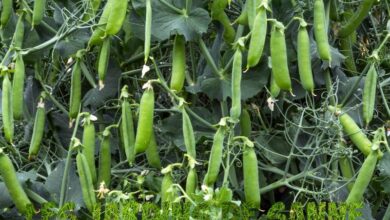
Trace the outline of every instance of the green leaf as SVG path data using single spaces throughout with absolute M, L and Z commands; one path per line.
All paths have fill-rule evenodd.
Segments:
M 385 193 L 390 193 L 390 154 L 389 152 L 385 152 L 383 157 L 378 163 L 377 168 L 379 171 L 379 175 L 381 179 L 380 183 Z
M 152 34 L 155 40 L 162 41 L 168 39 L 172 35 L 179 34 L 184 35 L 187 41 L 195 40 L 197 38 L 202 34 L 207 32 L 208 26 L 211 21 L 208 11 L 193 4 L 189 14 L 181 14 L 171 9 L 159 1 L 152 1 Z M 131 14 L 131 21 L 134 34 L 144 40 L 144 20 L 145 6 L 144 1 L 140 2 L 140 0 L 133 1 L 133 5 L 137 12 Z M 180 10 L 183 10 L 183 4 L 175 4 L 168 0 L 166 1 Z
M 282 163 L 286 161 L 287 160 L 286 156 L 288 156 L 290 151 L 291 145 L 290 145 L 282 138 L 277 136 L 273 136 L 263 133 L 262 132 L 255 140 L 256 144 L 261 146 L 267 149 L 268 150 L 264 151 L 264 155 L 272 164 L 277 165 Z
M 231 96 L 231 86 L 230 71 L 224 78 L 220 78 L 214 75 L 209 75 L 206 73 L 198 77 L 197 82 L 195 85 L 187 87 L 186 88 L 188 92 L 195 94 L 202 92 L 206 94 L 210 99 L 225 100 Z M 264 59 L 262 63 L 255 68 L 251 68 L 248 72 L 242 73 L 241 90 L 241 99 L 246 100 L 253 97 L 263 90 L 265 85 L 267 85 L 270 72 Z
M 45 185 L 46 190 L 49 192 L 54 201 L 59 201 L 60 195 L 60 191 L 62 182 L 62 178 L 64 174 L 65 160 L 62 160 L 56 167 L 49 175 L 46 180 Z M 81 188 L 78 176 L 76 174 L 76 170 L 74 164 L 71 164 L 69 171 L 68 182 L 68 187 L 65 193 L 66 195 L 66 201 L 73 202 L 79 207 L 82 206 L 83 202 Z

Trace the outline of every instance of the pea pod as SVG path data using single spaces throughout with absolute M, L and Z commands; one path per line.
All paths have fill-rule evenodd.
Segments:
M 249 7 L 248 5 L 250 1 L 245 1 L 245 3 L 241 11 L 241 13 L 238 18 L 233 22 L 236 23 L 237 23 L 241 25 L 246 25 L 246 26 L 250 25 L 248 23 L 248 7 Z
M 144 152 L 149 145 L 153 129 L 153 124 L 154 102 L 154 93 L 152 87 L 148 87 L 144 92 L 141 98 L 139 110 L 139 118 L 138 122 L 136 138 L 135 143 L 135 149 L 136 153 L 139 153 Z
M 368 70 L 366 78 L 364 85 L 363 96 L 363 118 L 366 124 L 368 125 L 371 121 L 373 119 L 373 115 L 375 107 L 376 90 L 377 82 L 377 74 L 376 70 L 375 65 L 376 64 L 372 63 L 369 70 Z
M 370 155 L 372 143 L 363 132 L 356 123 L 346 112 L 339 114 L 339 120 L 341 125 L 342 125 L 344 132 L 351 140 L 362 153 L 366 156 Z M 336 108 L 332 106 L 329 106 L 328 109 L 332 112 L 336 112 Z M 381 157 L 382 159 L 383 154 L 380 150 L 378 153 L 380 159 Z
M 284 28 L 285 28 L 283 24 L 275 20 L 273 27 L 272 26 L 270 45 L 272 65 L 272 73 L 275 81 L 279 88 L 285 90 L 292 92 L 291 81 L 289 73 L 287 55 L 287 51 L 285 39 Z
M 97 11 L 101 3 L 101 0 L 88 0 L 87 3 L 87 9 L 84 15 L 82 20 L 84 21 L 88 21 L 94 17 L 96 15 L 96 11 Z
M 95 45 L 99 45 L 103 43 L 103 41 L 105 38 L 106 37 L 105 34 L 106 25 L 111 12 L 111 6 L 113 1 L 112 0 L 108 0 L 103 10 L 103 12 L 98 22 L 98 26 L 93 32 L 90 38 L 88 43 L 88 47 L 91 47 Z
M 306 22 L 302 21 L 298 31 L 297 47 L 297 51 L 298 63 L 300 79 L 303 87 L 305 90 L 313 94 L 314 94 L 314 86 L 313 75 L 311 65 L 310 39 L 306 28 Z
M 224 27 L 224 31 L 223 35 L 224 39 L 227 43 L 233 43 L 235 38 L 235 31 L 231 24 L 231 23 L 228 16 L 227 15 L 224 11 L 228 4 L 228 1 L 224 0 L 214 0 L 211 6 L 211 16 L 213 20 L 220 22 L 223 27 Z
M 342 39 L 340 39 L 340 51 L 345 57 L 344 63 L 345 67 L 350 73 L 355 74 L 357 73 L 357 70 L 354 58 L 353 49 L 352 35 L 347 37 Z
M 378 150 L 372 150 L 367 157 L 363 163 L 360 170 L 355 182 L 346 200 L 346 203 L 353 203 L 362 202 L 364 193 L 369 184 L 374 173 L 378 158 Z
M 270 93 L 272 98 L 275 99 L 279 96 L 280 92 L 280 88 L 279 87 L 276 83 L 274 78 L 272 74 L 271 73 L 270 86 Z
M 81 75 L 80 58 L 76 58 L 76 61 L 73 67 L 71 79 L 71 91 L 70 95 L 69 112 L 69 118 L 71 119 L 75 119 L 78 115 L 81 103 Z
M 225 138 L 225 128 L 221 127 L 220 127 L 215 134 L 213 140 L 213 144 L 212 146 L 208 164 L 208 169 L 206 175 L 205 175 L 203 183 L 208 186 L 212 186 L 216 181 L 219 173 L 222 162 L 224 138 Z
M 34 159 L 38 153 L 40 149 L 42 140 L 44 134 L 45 124 L 46 115 L 45 111 L 45 107 L 42 97 L 38 104 L 35 117 L 33 132 L 30 144 L 29 151 L 29 160 Z
M 248 0 L 248 5 L 246 9 L 248 12 L 247 11 L 248 17 L 248 25 L 251 31 L 252 30 L 253 30 L 255 24 L 254 23 L 256 22 L 255 19 L 257 12 L 256 14 L 257 9 L 262 1 L 264 5 L 265 1 L 263 0 Z
M 84 154 L 80 152 L 79 152 L 76 157 L 76 161 L 77 169 L 79 176 L 80 184 L 81 186 L 83 199 L 86 206 L 89 211 L 92 212 L 96 203 L 96 199 L 94 187 L 91 174 L 89 168 L 87 160 Z
M 151 138 L 148 146 L 145 152 L 148 163 L 151 167 L 153 167 L 157 169 L 161 169 L 161 162 L 158 150 L 158 146 L 156 141 L 154 132 L 152 132 Z
M 144 63 L 146 64 L 149 57 L 150 51 L 151 40 L 152 26 L 152 5 L 151 0 L 146 0 L 146 8 L 145 27 L 145 32 L 144 51 Z
M 345 67 L 350 73 L 355 74 L 357 73 L 357 70 L 354 57 L 353 50 L 354 38 L 356 38 L 356 32 L 354 32 L 349 35 L 345 37 L 340 39 L 339 44 L 340 42 L 340 52 L 345 56 L 344 65 Z M 347 10 L 343 15 L 343 16 L 345 20 L 349 19 L 353 15 L 353 11 L 351 10 Z
M 375 0 L 363 0 L 355 13 L 353 13 L 353 15 L 341 28 L 338 33 L 338 36 L 342 38 L 347 36 L 354 32 L 368 14 Z
M 253 147 L 246 146 L 243 153 L 243 157 L 244 189 L 246 202 L 249 206 L 259 208 L 260 206 L 261 199 L 260 194 L 259 182 L 258 165 L 257 157 L 255 151 Z
M 33 206 L 22 187 L 17 177 L 16 172 L 11 160 L 10 159 L 3 151 L 3 149 L 0 149 L 0 173 L 13 202 L 17 208 L 20 213 L 26 214 L 28 211 L 29 206 Z
M 13 1 L 11 0 L 2 0 L 1 16 L 0 19 L 1 27 L 4 28 L 7 24 L 11 16 L 13 10 L 12 3 L 13 5 Z
M 179 93 L 182 89 L 184 84 L 185 76 L 186 61 L 185 44 L 185 40 L 183 36 L 181 35 L 176 35 L 174 42 L 174 45 L 172 55 L 172 74 L 170 84 L 170 88 L 175 91 Z
M 267 33 L 267 10 L 265 5 L 261 5 L 259 9 L 254 20 L 251 37 L 250 41 L 249 46 L 247 61 L 247 69 L 251 67 L 256 66 L 260 60 L 263 52 L 265 41 Z
M 25 66 L 22 55 L 19 53 L 17 53 L 15 63 L 15 70 L 13 78 L 12 95 L 12 102 L 13 116 L 15 120 L 19 120 L 23 118 L 24 100 L 24 92 L 25 70 Z
M 25 29 L 23 18 L 24 20 L 24 18 L 23 14 L 21 14 L 18 19 L 14 34 L 13 41 L 13 46 L 16 48 L 22 48 L 24 39 L 24 27 Z
M 183 109 L 182 112 L 182 125 L 184 141 L 188 155 L 195 159 L 196 157 L 196 142 L 192 125 L 191 121 L 185 109 Z
M 195 168 L 189 168 L 189 171 L 187 175 L 186 182 L 186 192 L 191 198 L 195 194 L 197 187 L 197 183 L 198 179 L 197 175 L 196 170 Z
M 170 190 L 173 184 L 173 178 L 171 172 L 165 173 L 161 184 L 161 198 L 162 204 L 171 203 L 172 203 L 177 195 L 175 194 L 177 194 L 175 189 L 171 190 Z
M 34 3 L 33 13 L 32 26 L 35 26 L 40 24 L 43 18 L 46 6 L 46 0 L 35 0 Z
M 83 132 L 83 143 L 84 149 L 83 147 L 83 152 L 87 160 L 92 179 L 93 183 L 96 183 L 97 179 L 97 177 L 95 165 L 95 138 L 96 134 L 95 127 L 92 120 L 91 119 L 92 115 L 90 115 L 83 120 L 85 120 L 83 126 L 84 127 Z
M 104 87 L 104 82 L 106 75 L 109 61 L 110 53 L 110 40 L 111 39 L 107 38 L 103 41 L 99 55 L 98 64 L 98 68 L 99 86 L 99 90 L 103 89 Z
M 316 40 L 317 44 L 317 48 L 319 56 L 322 60 L 331 61 L 330 46 L 329 47 L 327 28 L 326 24 L 327 24 L 326 20 L 325 9 L 324 5 L 323 0 L 315 0 L 314 3 L 314 33 Z
M 8 73 L 6 73 L 3 78 L 2 89 L 2 118 L 4 134 L 6 141 L 10 143 L 13 143 L 14 130 L 14 123 L 12 106 L 12 88 L 11 81 L 10 81 Z
M 106 30 L 106 34 L 110 35 L 114 35 L 118 33 L 122 27 L 123 24 L 126 17 L 126 13 L 128 4 L 128 0 L 111 0 L 113 1 L 111 11 L 112 11 L 109 16 L 107 22 Z
M 121 125 L 123 141 L 126 157 L 129 163 L 133 163 L 134 162 L 135 154 L 135 148 L 134 146 L 135 142 L 134 131 L 134 127 L 132 113 L 130 105 L 128 99 L 129 95 L 127 89 L 127 85 L 122 88 L 121 98 L 122 96 L 121 113 Z
M 242 113 L 241 114 L 240 121 L 240 125 L 241 135 L 246 137 L 250 137 L 251 131 L 251 121 L 249 111 L 248 113 L 247 109 L 243 109 Z
M 99 161 L 98 178 L 98 182 L 99 186 L 103 181 L 105 183 L 106 187 L 110 188 L 111 178 L 111 156 L 110 135 L 110 131 L 106 128 L 103 133 L 101 143 L 99 155 L 100 156 Z
M 330 4 L 329 15 L 330 19 L 332 19 L 334 21 L 339 21 L 338 7 L 337 3 L 339 2 L 336 0 L 330 0 Z
M 234 54 L 232 72 L 231 92 L 232 94 L 232 105 L 230 111 L 230 117 L 234 120 L 238 120 L 241 114 L 241 88 L 242 68 L 242 53 L 240 48 L 238 47 L 235 52 Z

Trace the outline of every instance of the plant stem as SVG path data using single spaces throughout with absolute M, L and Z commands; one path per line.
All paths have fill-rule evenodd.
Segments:
M 75 123 L 74 128 L 70 142 L 68 150 L 67 158 L 66 159 L 64 171 L 62 180 L 61 184 L 61 188 L 59 202 L 59 208 L 61 208 L 64 204 L 66 197 L 66 192 L 68 183 L 69 171 L 71 163 L 72 153 L 72 147 L 74 140 L 74 139 L 76 136 L 77 130 L 79 125 L 80 115 L 81 115 L 80 112 L 77 116 Z
M 334 106 L 335 106 L 335 102 L 336 103 L 333 91 L 332 84 L 332 80 L 330 75 L 330 71 L 328 67 L 327 70 L 326 68 L 324 75 L 325 73 L 326 88 L 328 92 L 328 95 L 330 99 L 330 104 Z
M 203 55 L 206 60 L 207 63 L 211 68 L 214 74 L 215 74 L 221 78 L 223 77 L 222 73 L 221 72 L 218 68 L 213 59 L 207 47 L 202 39 L 200 37 L 199 43 L 201 51 Z

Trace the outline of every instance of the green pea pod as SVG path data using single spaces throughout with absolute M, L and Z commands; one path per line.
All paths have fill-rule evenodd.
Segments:
M 4 153 L 2 149 L 0 149 L 0 174 L 10 195 L 12 200 L 20 213 L 26 214 L 28 211 L 28 207 L 32 205 L 31 201 L 30 201 L 22 187 L 17 177 L 15 169 L 9 157 Z
M 256 66 L 260 60 L 262 55 L 265 43 L 267 32 L 267 11 L 265 6 L 261 6 L 256 15 L 253 25 L 251 37 L 250 41 L 249 46 L 247 61 L 247 69 L 251 67 Z
M 228 16 L 227 15 L 224 11 L 228 4 L 228 1 L 224 0 L 214 0 L 211 6 L 211 15 L 212 19 L 217 21 L 220 22 L 223 27 L 224 27 L 224 31 L 223 35 L 224 39 L 227 43 L 233 43 L 235 39 L 235 31 L 231 24 L 231 23 Z
M 154 132 L 152 132 L 151 138 L 149 144 L 149 145 L 145 151 L 146 157 L 149 165 L 157 169 L 161 169 L 161 162 L 158 150 L 158 146 L 156 141 Z
M 241 13 L 238 18 L 234 21 L 234 23 L 238 23 L 238 24 L 247 26 L 249 25 L 248 20 L 248 5 L 250 1 L 245 1 L 245 3 L 242 9 Z
M 240 121 L 240 125 L 241 135 L 246 137 L 250 137 L 251 131 L 251 121 L 249 112 L 244 108 L 241 114 Z
M 121 96 L 123 98 L 121 106 L 121 122 L 122 136 L 123 140 L 122 141 L 124 146 L 126 157 L 129 163 L 131 164 L 134 162 L 135 154 L 135 147 L 134 145 L 135 143 L 133 118 L 131 108 L 128 99 L 129 95 L 127 90 L 127 86 L 123 86 Z
M 375 0 L 363 0 L 360 5 L 356 12 L 354 12 L 352 17 L 342 26 L 338 33 L 338 36 L 342 38 L 347 36 L 354 32 L 368 14 Z
M 33 15 L 32 22 L 32 26 L 35 26 L 40 24 L 43 18 L 46 6 L 46 0 L 35 0 L 34 2 Z
M 284 30 L 285 26 L 281 23 L 276 21 L 272 27 L 270 45 L 272 65 L 272 73 L 275 81 L 279 88 L 285 90 L 292 92 L 291 81 L 288 66 L 287 51 Z
M 339 21 L 338 7 L 337 3 L 339 2 L 336 0 L 330 0 L 330 4 L 329 15 L 330 19 L 332 19 L 332 20 L 337 22 L 338 21 Z
M 212 186 L 216 181 L 219 173 L 222 162 L 224 138 L 225 138 L 225 129 L 222 127 L 220 127 L 215 134 L 213 139 L 213 143 L 209 159 L 208 168 L 207 172 L 204 178 L 204 184 L 208 186 Z
M 87 0 L 87 9 L 84 15 L 82 20 L 85 21 L 90 21 L 88 20 L 93 19 L 96 14 L 97 11 L 101 3 L 101 0 Z
M 111 178 L 111 157 L 110 134 L 109 130 L 106 129 L 103 133 L 103 137 L 102 137 L 99 155 L 100 156 L 99 161 L 98 179 L 98 183 L 99 185 L 103 182 L 104 182 L 106 187 L 110 188 Z
M 80 58 L 76 58 L 76 61 L 73 67 L 71 79 L 71 91 L 70 95 L 69 112 L 69 118 L 71 119 L 75 119 L 78 115 L 81 103 L 81 75 Z
M 19 16 L 15 30 L 13 40 L 13 46 L 16 48 L 22 48 L 24 39 L 24 27 L 25 29 L 23 18 L 24 20 L 24 18 L 23 14 Z
M 183 109 L 182 112 L 182 123 L 184 142 L 186 147 L 187 153 L 190 156 L 194 159 L 196 158 L 196 142 L 192 125 L 191 121 L 185 109 Z
M 280 88 L 279 87 L 276 83 L 274 78 L 272 74 L 271 73 L 270 85 L 270 89 L 271 97 L 275 99 L 279 96 L 280 92 Z
M 310 40 L 306 27 L 306 25 L 301 25 L 299 28 L 298 32 L 297 47 L 297 51 L 298 63 L 300 79 L 303 87 L 305 90 L 313 94 L 314 94 L 314 85 L 312 69 L 311 64 Z
M 369 184 L 371 180 L 374 173 L 378 158 L 378 151 L 376 150 L 372 150 L 367 157 L 363 163 L 360 170 L 355 182 L 347 198 L 346 203 L 355 203 L 362 202 L 363 198 L 363 195 Z
M 184 84 L 185 77 L 186 61 L 185 44 L 185 40 L 183 36 L 181 35 L 176 35 L 174 42 L 174 45 L 172 55 L 172 74 L 170 84 L 170 88 L 175 91 L 179 93 L 182 89 Z
M 195 168 L 190 168 L 186 179 L 186 192 L 190 197 L 191 198 L 193 197 L 196 191 L 197 187 L 197 183 L 198 179 L 197 175 L 196 170 Z
M 10 80 L 8 74 L 5 74 L 3 78 L 2 89 L 2 117 L 4 134 L 6 141 L 10 143 L 13 143 L 14 130 L 14 123 L 12 106 L 12 85 Z
M 356 32 L 354 32 L 349 35 L 339 40 L 340 46 L 340 52 L 345 56 L 344 65 L 347 70 L 352 74 L 356 74 L 357 72 L 353 51 L 354 38 L 356 38 Z M 353 10 L 349 9 L 344 12 L 343 15 L 344 20 L 346 20 L 350 19 L 353 15 L 354 14 Z
M 242 53 L 240 48 L 238 47 L 235 52 L 234 54 L 232 72 L 231 92 L 232 94 L 232 105 L 230 111 L 230 117 L 234 120 L 238 120 L 241 114 L 241 88 L 242 68 Z
M 323 0 L 315 0 L 314 3 L 314 35 L 316 39 L 317 43 L 317 47 L 318 53 L 321 59 L 326 60 L 330 62 L 331 60 L 330 50 L 328 38 L 328 29 L 326 25 L 325 7 L 324 4 Z
M 256 10 L 259 6 L 261 1 L 265 2 L 262 0 L 248 0 L 248 7 L 246 8 L 248 16 L 248 23 L 250 30 L 253 30 L 256 20 L 255 18 L 257 13 Z
M 353 51 L 353 47 L 352 36 L 348 36 L 348 37 L 340 39 L 340 51 L 345 57 L 344 64 L 346 69 L 352 74 L 356 74 L 357 72 L 356 64 L 355 63 Z
M 19 120 L 23 118 L 24 100 L 24 92 L 25 70 L 25 66 L 22 55 L 18 53 L 16 56 L 15 65 L 15 70 L 13 78 L 12 95 L 12 99 L 13 117 L 15 120 Z
M 339 159 L 339 165 L 341 172 L 342 176 L 347 180 L 351 180 L 354 177 L 355 173 L 352 162 L 350 158 L 346 156 L 344 156 Z M 339 141 L 339 146 L 340 148 L 345 149 L 346 148 L 344 139 Z M 351 183 L 347 185 L 349 191 L 352 189 L 353 183 Z
M 135 147 L 136 153 L 140 153 L 145 151 L 149 145 L 149 144 L 153 130 L 153 124 L 154 102 L 154 93 L 152 88 L 150 87 L 145 90 L 141 98 L 139 110 L 139 118 L 138 122 L 136 138 L 135 143 Z
M 104 82 L 106 75 L 109 61 L 110 55 L 110 49 L 111 45 L 110 40 L 109 38 L 106 38 L 103 43 L 99 54 L 98 64 L 98 68 L 99 86 L 99 90 L 103 89 L 104 87 Z
M 1 27 L 4 28 L 7 24 L 11 16 L 13 10 L 12 3 L 13 5 L 13 1 L 11 0 L 2 0 L 1 16 L 0 19 L 1 23 Z
M 171 188 L 174 182 L 173 183 L 173 178 L 171 172 L 167 172 L 169 173 L 164 174 L 161 185 L 161 200 L 163 205 L 166 204 L 172 203 L 175 199 L 177 197 L 177 193 L 176 188 Z
M 96 135 L 95 126 L 89 116 L 85 118 L 85 121 L 83 125 L 84 129 L 83 130 L 83 143 L 84 149 L 83 147 L 83 152 L 87 160 L 92 179 L 93 183 L 95 184 L 97 180 L 97 177 L 95 165 L 95 144 L 96 140 L 95 137 Z
M 80 184 L 81 186 L 83 199 L 85 204 L 87 208 L 90 212 L 93 212 L 95 204 L 96 204 L 96 199 L 94 187 L 91 174 L 89 168 L 87 160 L 84 154 L 80 152 L 79 152 L 76 157 L 76 163 L 79 176 Z
M 259 180 L 258 167 L 258 162 L 257 157 L 255 151 L 253 147 L 248 147 L 248 146 L 244 148 L 243 157 L 243 162 L 244 184 L 244 188 L 246 203 L 250 206 L 256 208 L 260 208 L 261 197 L 260 196 Z
M 363 132 L 356 123 L 348 114 L 344 112 L 339 115 L 339 120 L 341 125 L 342 125 L 344 133 L 348 136 L 357 148 L 366 156 L 370 155 L 372 143 Z M 331 106 L 328 107 L 331 112 L 335 112 L 336 111 L 335 107 Z M 382 159 L 383 154 L 380 150 L 378 154 L 380 159 L 381 157 Z
M 145 26 L 145 32 L 144 51 L 144 63 L 146 64 L 149 57 L 150 51 L 151 40 L 152 28 L 152 5 L 151 0 L 146 0 L 146 7 Z
M 331 61 L 331 57 L 330 48 L 328 40 L 327 26 L 325 25 L 327 24 L 326 20 L 325 9 L 324 5 L 323 0 L 315 0 L 314 3 L 314 33 L 316 40 L 317 44 L 317 48 L 319 56 L 322 60 Z
M 375 65 L 376 64 L 372 63 L 369 70 L 368 70 L 366 78 L 364 85 L 363 96 L 363 118 L 366 124 L 368 125 L 371 121 L 373 118 L 374 110 L 376 106 L 375 105 L 376 92 L 377 80 L 377 74 L 376 70 Z
M 45 105 L 42 99 L 41 99 L 38 104 L 35 117 L 33 132 L 30 144 L 29 151 L 29 160 L 34 159 L 37 155 L 39 152 L 41 145 L 42 139 L 44 134 L 45 124 L 46 115 L 45 110 Z
M 106 36 L 105 32 L 106 28 L 106 25 L 111 12 L 111 8 L 113 3 L 113 0 L 108 0 L 103 10 L 103 12 L 98 22 L 98 26 L 93 32 L 88 43 L 88 47 L 91 47 L 95 45 L 99 45 L 102 44 Z
M 109 16 L 107 22 L 106 30 L 106 34 L 110 35 L 114 35 L 118 33 L 122 27 L 123 24 L 126 17 L 126 13 L 128 4 L 128 0 L 110 0 L 114 2 L 112 4 L 111 11 L 112 11 Z
M 343 113 L 343 114 L 339 116 L 339 119 L 344 131 L 351 140 L 365 156 L 368 156 L 371 151 L 372 142 L 371 144 L 371 142 L 359 127 L 356 123 L 347 113 Z

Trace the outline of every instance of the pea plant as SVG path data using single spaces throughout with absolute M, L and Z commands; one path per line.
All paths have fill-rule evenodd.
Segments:
M 322 210 L 324 203 L 336 203 L 358 208 L 361 219 L 390 219 L 390 156 L 387 138 L 390 134 L 390 89 L 389 70 L 390 7 L 387 1 L 363 0 L 211 0 L 1 0 L 0 5 L 1 134 L 0 139 L 0 218 L 25 219 L 54 218 L 79 219 L 287 219 L 333 219 L 334 212 L 355 219 L 352 208 L 339 211 L 329 204 L 326 214 L 313 217 L 312 210 Z

